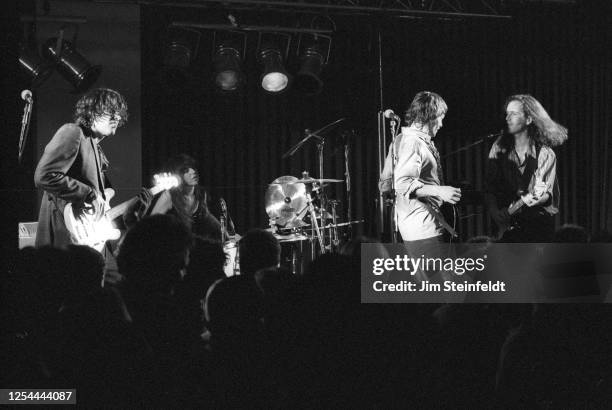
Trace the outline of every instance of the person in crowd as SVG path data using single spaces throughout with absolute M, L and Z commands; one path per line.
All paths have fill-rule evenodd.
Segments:
M 240 240 L 238 244 L 238 252 L 240 264 L 240 269 L 241 275 L 253 276 L 257 271 L 267 268 L 280 266 L 280 258 L 281 250 L 279 241 L 271 232 L 261 229 L 254 229 L 247 232 Z

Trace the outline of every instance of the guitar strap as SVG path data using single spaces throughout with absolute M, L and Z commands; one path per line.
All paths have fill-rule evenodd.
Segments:
M 431 205 L 424 201 L 421 201 L 434 217 L 439 224 L 453 237 L 457 237 L 458 236 L 455 230 L 448 223 L 440 212 L 439 210 L 434 209 Z
M 525 192 L 527 191 L 532 178 L 538 168 L 539 159 L 539 155 L 541 150 L 541 144 L 536 142 L 536 150 L 535 161 L 529 161 L 527 162 L 525 170 L 521 176 L 520 189 Z
M 98 143 L 94 142 L 93 138 L 89 138 L 91 146 L 93 150 L 96 163 L 96 168 L 98 179 L 98 183 L 100 188 L 100 192 L 104 199 L 106 199 L 104 191 L 105 187 L 102 158 L 101 150 Z

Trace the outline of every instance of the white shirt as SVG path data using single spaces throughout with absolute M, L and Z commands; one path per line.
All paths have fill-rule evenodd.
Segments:
M 441 235 L 443 229 L 431 212 L 431 208 L 438 210 L 443 201 L 437 197 L 416 197 L 415 191 L 425 185 L 440 185 L 440 178 L 438 174 L 438 162 L 427 144 L 432 144 L 430 135 L 414 128 L 402 127 L 402 132 L 395 140 L 395 163 L 394 182 L 396 197 L 396 211 L 398 215 L 398 227 L 404 241 L 409 241 L 425 239 Z M 383 191 L 390 189 L 391 172 L 392 166 L 391 145 L 379 183 L 379 188 Z

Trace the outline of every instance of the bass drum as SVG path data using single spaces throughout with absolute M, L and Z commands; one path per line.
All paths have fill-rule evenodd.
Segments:
M 223 248 L 226 255 L 226 260 L 224 266 L 224 272 L 227 277 L 235 276 L 240 274 L 238 253 L 238 249 L 237 242 L 229 241 L 224 244 Z

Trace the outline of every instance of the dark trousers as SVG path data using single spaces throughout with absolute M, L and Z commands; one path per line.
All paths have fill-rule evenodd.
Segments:
M 546 243 L 552 241 L 554 234 L 554 216 L 549 214 L 544 209 L 537 209 L 523 214 L 521 214 L 517 219 L 515 224 L 503 234 L 499 242 L 510 243 Z

